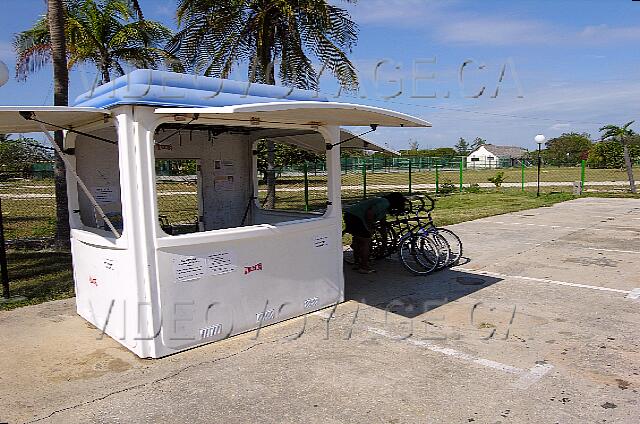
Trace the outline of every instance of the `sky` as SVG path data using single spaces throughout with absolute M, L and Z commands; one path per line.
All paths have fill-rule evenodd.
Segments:
M 620 124 L 640 118 L 640 48 L 640 1 L 623 0 L 533 1 L 361 0 L 354 4 L 331 0 L 335 4 L 347 8 L 359 28 L 358 42 L 350 56 L 358 70 L 361 90 L 357 93 L 341 93 L 332 77 L 322 77 L 320 91 L 332 100 L 372 105 L 415 115 L 432 123 L 434 127 L 426 129 L 380 129 L 367 137 L 396 149 L 407 149 L 412 139 L 422 148 L 453 146 L 461 136 L 469 141 L 479 136 L 490 143 L 535 148 L 534 135 L 541 133 L 550 138 L 565 132 L 586 132 L 597 138 L 601 126 L 611 123 Z M 12 70 L 16 63 L 11 44 L 15 33 L 30 27 L 45 10 L 45 0 L 2 0 L 3 12 L 0 16 L 0 59 Z M 0 88 L 0 105 L 46 105 L 52 102 L 51 67 L 46 67 L 23 82 L 12 79 Z M 176 29 L 174 0 L 141 0 L 146 18 L 161 21 L 172 29 Z M 82 65 L 72 70 L 70 100 L 89 89 L 97 73 L 91 65 Z M 240 68 L 231 76 L 235 79 L 246 80 L 244 71 Z

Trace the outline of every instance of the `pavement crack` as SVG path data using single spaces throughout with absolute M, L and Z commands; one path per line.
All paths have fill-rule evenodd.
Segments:
M 25 422 L 27 424 L 38 422 L 48 419 L 57 414 L 75 409 L 101 401 L 115 395 L 133 390 L 139 389 L 169 380 L 181 374 L 186 371 L 202 365 L 211 364 L 226 360 L 245 353 L 255 348 L 263 345 L 277 342 L 293 335 L 288 335 L 283 337 L 268 341 L 256 343 L 245 348 L 230 354 L 210 360 L 188 365 L 160 378 L 153 380 L 149 382 L 141 383 L 113 391 L 103 395 L 80 403 L 55 410 L 47 415 Z

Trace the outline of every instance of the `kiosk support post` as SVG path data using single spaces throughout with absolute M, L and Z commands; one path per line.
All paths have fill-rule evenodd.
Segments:
M 367 182 L 366 169 L 367 165 L 366 163 L 366 159 L 364 159 L 362 165 L 362 171 L 363 191 L 363 199 L 366 199 L 367 197 Z
M 8 299 L 10 298 L 10 291 L 8 271 L 8 267 L 6 253 L 6 249 L 4 235 L 3 219 L 1 199 L 0 197 L 0 267 L 2 284 L 2 288 L 3 298 Z
M 305 208 L 305 212 L 309 212 L 309 195 L 308 174 L 308 164 L 305 160 L 303 167 L 304 175 L 304 192 Z
M 408 191 L 409 195 L 412 195 L 412 162 L 411 158 L 409 158 L 408 167 L 408 174 L 409 180 Z

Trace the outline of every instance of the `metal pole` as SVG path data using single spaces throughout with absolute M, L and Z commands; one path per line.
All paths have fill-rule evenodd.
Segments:
M 410 157 L 409 160 L 408 168 L 409 176 L 409 185 L 408 189 L 409 195 L 412 195 L 412 161 Z
M 524 159 L 521 159 L 521 189 L 523 193 L 525 190 L 525 166 Z
M 580 194 L 582 194 L 584 187 L 585 183 L 586 171 L 586 160 L 583 159 L 581 162 L 581 181 Z
M 459 191 L 462 192 L 463 190 L 463 178 L 464 162 L 462 156 L 460 159 L 460 164 L 459 187 Z
M 0 199 L 0 266 L 2 285 L 3 296 L 6 300 L 10 298 L 10 292 L 8 270 L 5 241 L 4 236 L 4 232 L 2 215 L 2 211 L 1 198 Z
M 541 196 L 540 195 L 540 183 L 541 163 L 541 143 L 538 143 L 538 154 L 537 173 L 537 197 Z
M 435 183 L 436 188 L 435 190 L 437 194 L 439 191 L 439 168 L 437 164 L 435 166 Z
M 304 162 L 303 168 L 304 174 L 304 192 L 305 208 L 305 212 L 308 212 L 309 208 L 309 196 L 308 175 L 308 166 L 307 162 Z
M 366 170 L 366 160 L 363 160 L 362 168 L 363 186 L 363 199 L 366 199 L 367 195 L 367 189 Z

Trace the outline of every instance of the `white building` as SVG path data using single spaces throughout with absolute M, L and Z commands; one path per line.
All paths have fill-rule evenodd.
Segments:
M 528 151 L 524 148 L 515 146 L 499 146 L 490 144 L 486 144 L 477 148 L 467 156 L 467 168 L 496 168 L 515 165 L 520 163 Z

